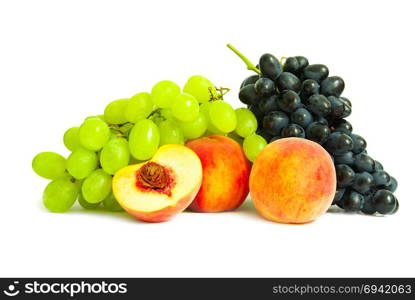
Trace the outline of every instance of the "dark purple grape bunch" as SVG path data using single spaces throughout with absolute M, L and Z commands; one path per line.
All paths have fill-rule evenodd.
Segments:
M 257 133 L 263 137 L 269 142 L 288 137 L 296 137 L 309 139 L 322 145 L 331 155 L 335 164 L 337 179 L 337 189 L 333 203 L 346 211 L 355 212 L 361 211 L 366 214 L 392 214 L 396 212 L 399 206 L 397 198 L 393 194 L 397 188 L 397 181 L 384 170 L 382 165 L 367 154 L 365 139 L 357 134 L 353 133 L 352 125 L 345 119 L 351 114 L 352 104 L 348 99 L 341 96 L 346 84 L 340 76 L 329 76 L 329 68 L 322 64 L 316 64 L 310 65 L 306 57 L 300 56 L 290 57 L 286 59 L 283 67 L 277 58 L 271 54 L 263 54 L 260 59 L 258 67 L 260 74 L 250 76 L 243 81 L 239 93 L 239 98 L 255 115 L 259 123 Z

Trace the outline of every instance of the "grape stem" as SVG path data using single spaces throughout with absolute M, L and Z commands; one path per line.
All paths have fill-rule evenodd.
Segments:
M 231 50 L 238 56 L 239 56 L 246 65 L 248 70 L 254 71 L 255 72 L 260 75 L 262 75 L 261 74 L 260 70 L 253 65 L 242 53 L 233 46 L 231 44 L 227 44 L 227 47 Z

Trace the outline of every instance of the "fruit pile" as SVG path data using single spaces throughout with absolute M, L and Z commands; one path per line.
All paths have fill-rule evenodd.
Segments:
M 367 154 L 365 138 L 353 132 L 352 126 L 345 118 L 351 114 L 352 104 L 348 99 L 341 96 L 346 84 L 340 76 L 329 76 L 329 68 L 322 64 L 309 64 L 308 59 L 302 56 L 288 57 L 282 64 L 273 54 L 263 54 L 260 58 L 259 63 L 256 67 L 242 54 L 232 46 L 228 45 L 246 64 L 248 69 L 258 73 L 247 78 L 242 82 L 239 93 L 239 98 L 256 116 L 258 123 L 258 129 L 255 135 L 249 137 L 257 144 L 274 141 L 290 137 L 305 138 L 321 145 L 329 152 L 335 164 L 337 187 L 333 203 L 347 211 L 360 211 L 366 214 L 393 214 L 398 210 L 399 204 L 393 193 L 397 187 L 397 181 L 384 170 L 382 165 Z
M 215 134 L 225 135 L 229 133 L 240 140 L 253 134 L 257 129 L 257 122 L 253 113 L 245 108 L 234 110 L 231 105 L 222 99 L 227 89 L 217 88 L 207 79 L 201 76 L 191 76 L 182 89 L 174 82 L 165 80 L 154 85 L 150 93 L 143 92 L 126 99 L 115 100 L 107 105 L 103 115 L 87 117 L 79 127 L 70 128 L 64 133 L 63 141 L 70 154 L 67 158 L 52 152 L 42 152 L 35 156 L 32 162 L 32 168 L 39 176 L 52 180 L 47 186 L 43 195 L 43 203 L 50 212 L 64 212 L 70 209 L 77 199 L 80 205 L 86 209 L 95 209 L 101 206 L 110 211 L 120 211 L 125 210 L 147 221 L 166 220 L 170 214 L 142 214 L 141 211 L 158 211 L 158 207 L 180 203 L 182 211 L 192 202 L 201 185 L 202 170 L 198 166 L 201 162 L 209 169 L 209 158 L 202 154 L 200 159 L 194 154 L 199 146 L 198 138 Z M 235 203 L 206 205 L 203 199 L 208 196 L 199 196 L 192 208 L 199 211 L 217 211 L 237 208 L 246 197 L 248 192 L 248 179 L 250 166 L 238 144 L 229 137 L 221 146 L 227 155 L 233 154 L 238 166 L 230 170 L 222 170 L 223 175 L 230 171 L 238 174 L 237 169 L 242 168 L 246 178 L 242 188 L 243 192 L 231 195 Z M 202 140 L 202 144 L 210 144 L 214 139 Z M 248 155 L 252 151 L 248 141 L 246 147 Z M 216 153 L 216 146 L 210 146 L 210 153 Z M 187 147 L 183 146 L 188 139 L 193 141 Z M 189 148 L 194 148 L 194 152 L 189 153 Z M 232 158 L 228 157 L 220 159 L 224 161 Z M 165 145 L 176 145 L 172 147 L 162 147 Z M 182 197 L 187 199 L 181 204 Z M 140 199 L 136 203 L 131 199 Z M 225 186 L 231 190 L 233 186 Z M 217 163 L 216 168 L 221 169 Z

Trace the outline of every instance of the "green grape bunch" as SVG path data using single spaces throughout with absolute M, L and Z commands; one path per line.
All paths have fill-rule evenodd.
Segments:
M 249 109 L 243 108 L 234 109 L 230 104 L 224 101 L 224 96 L 230 89 L 218 88 L 208 79 L 199 75 L 189 77 L 182 90 L 174 81 L 164 80 L 156 83 L 149 92 L 140 92 L 129 98 L 124 98 L 112 101 L 105 108 L 103 114 L 87 117 L 80 125 L 69 128 L 63 135 L 63 143 L 71 153 L 66 157 L 53 152 L 43 152 L 36 155 L 32 162 L 32 168 L 37 175 L 50 180 L 43 193 L 43 204 L 51 212 L 66 212 L 77 202 L 84 210 L 94 210 L 101 209 L 113 212 L 123 211 L 112 193 L 112 178 L 115 173 L 126 166 L 146 161 L 152 158 L 160 146 L 168 144 L 184 144 L 189 140 L 214 134 L 227 135 L 240 143 L 247 157 L 252 162 L 267 142 L 256 134 L 258 125 L 255 116 Z

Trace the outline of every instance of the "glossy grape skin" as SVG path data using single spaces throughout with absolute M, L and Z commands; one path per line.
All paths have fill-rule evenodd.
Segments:
M 129 164 L 130 156 L 128 142 L 125 138 L 117 137 L 109 140 L 102 150 L 100 154 L 100 163 L 103 170 L 109 174 L 115 174 L 119 170 Z
M 210 103 L 209 112 L 209 118 L 213 125 L 222 132 L 227 133 L 234 131 L 237 125 L 237 120 L 235 112 L 230 104 L 224 101 L 214 101 Z
M 258 126 L 257 120 L 254 115 L 249 109 L 245 108 L 239 108 L 235 110 L 235 112 L 237 119 L 237 125 L 235 131 L 238 135 L 242 137 L 246 137 L 253 133 L 257 130 Z
M 271 79 L 264 77 L 259 79 L 258 79 L 254 85 L 255 90 L 257 95 L 258 95 L 261 97 L 267 97 L 271 95 L 275 92 L 275 87 L 274 83 Z
M 297 124 L 289 124 L 289 125 L 282 129 L 281 132 L 281 137 L 285 138 L 290 137 L 294 137 L 305 138 L 305 133 L 304 128 Z
M 71 208 L 75 202 L 77 198 L 79 191 L 79 186 L 68 177 L 64 177 L 50 182 L 46 187 L 43 194 L 43 204 L 50 212 L 59 213 L 65 212 Z
M 247 77 L 242 83 L 240 87 L 240 89 L 241 89 L 247 85 L 250 84 L 255 84 L 255 82 L 261 77 L 258 75 L 252 75 L 248 77 Z
M 215 87 L 211 81 L 204 77 L 199 75 L 194 75 L 189 78 L 183 88 L 183 92 L 191 95 L 200 103 L 204 103 L 209 101 L 217 97 L 217 92 Z
M 126 106 L 124 114 L 128 122 L 135 123 L 141 120 L 146 118 L 150 115 L 154 108 L 154 104 L 149 93 L 143 92 L 135 95 L 130 98 Z
M 398 183 L 396 179 L 392 176 L 390 176 L 390 182 L 387 186 L 381 187 L 384 189 L 388 190 L 393 193 L 394 192 L 395 192 L 398 186 Z
M 339 100 L 343 102 L 349 106 L 351 108 L 352 108 L 352 104 L 350 100 L 348 98 L 344 97 L 339 97 Z
M 282 72 L 278 78 L 276 80 L 276 85 L 278 89 L 278 91 L 282 92 L 287 90 L 291 90 L 297 92 L 301 91 L 301 82 L 299 78 L 295 75 L 291 73 L 287 72 Z
M 307 109 L 303 108 L 299 108 L 292 112 L 290 116 L 291 122 L 295 123 L 305 128 L 310 124 L 313 122 L 313 117 L 312 115 Z
M 353 169 L 347 165 L 345 164 L 339 164 L 335 166 L 337 179 L 337 186 L 341 188 L 344 188 L 349 186 L 353 184 L 354 176 L 355 178 L 355 173 Z
M 374 171 L 375 166 L 375 162 L 371 157 L 364 153 L 360 153 L 360 154 L 355 155 L 354 160 L 355 158 L 355 165 L 358 171 L 359 170 L 361 172 L 365 171 L 370 173 Z
M 303 69 L 309 65 L 309 62 L 307 58 L 303 56 L 295 56 L 296 60 L 297 59 L 299 66 L 299 71 L 303 71 Z
M 340 120 L 336 120 L 333 122 L 331 127 L 332 131 L 337 132 L 342 132 L 349 135 L 352 133 L 353 129 L 352 125 L 346 120 L 344 119 L 338 119 Z
M 93 151 L 97 151 L 101 149 L 105 145 L 108 140 L 110 136 L 110 130 L 107 124 L 103 120 L 97 119 L 89 119 L 84 121 L 79 130 L 79 136 L 80 144 L 86 149 Z
M 64 133 L 63 140 L 65 147 L 72 152 L 73 150 L 74 152 L 77 148 L 81 147 L 79 139 L 79 127 L 74 127 L 70 128 Z
M 121 212 L 125 210 L 120 206 L 115 197 L 113 193 L 110 193 L 102 202 L 104 209 L 108 211 L 115 212 Z
M 384 169 L 382 164 L 378 161 L 375 160 L 375 164 L 374 169 L 376 171 L 380 171 Z
M 364 199 L 363 195 L 357 192 L 353 191 L 350 191 L 346 192 L 341 201 L 342 201 L 342 208 L 346 211 L 352 212 L 356 212 L 359 211 L 364 200 Z
M 172 113 L 174 117 L 183 122 L 187 122 L 194 121 L 198 117 L 199 113 L 199 106 L 198 102 L 195 97 L 191 95 L 186 93 L 182 93 L 175 97 L 171 106 Z
M 32 161 L 32 168 L 35 173 L 40 176 L 47 179 L 53 179 L 51 180 L 57 179 L 63 177 L 66 173 L 66 159 L 59 154 L 52 152 L 41 152 L 34 157 Z
M 164 120 L 158 124 L 160 136 L 160 142 L 159 144 L 160 146 L 168 144 L 179 144 L 183 145 L 184 143 L 184 137 L 182 131 L 178 125 L 177 122 L 170 120 Z
M 107 106 L 104 111 L 104 119 L 107 123 L 112 124 L 122 124 L 127 122 L 128 121 L 125 115 L 125 112 L 129 99 L 121 99 L 110 102 Z
M 382 214 L 390 214 L 394 212 L 395 210 L 397 201 L 393 193 L 387 190 L 381 189 L 376 192 L 373 197 L 372 200 L 373 205 L 377 212 L 381 213 Z
M 87 210 L 91 210 L 98 209 L 101 204 L 100 202 L 98 203 L 90 203 L 86 201 L 82 195 L 82 193 L 79 193 L 77 200 L 80 206 Z
M 335 194 L 332 204 L 336 204 L 337 205 L 341 200 L 344 195 L 344 194 L 346 190 L 347 189 L 341 188 L 337 188 Z
M 129 135 L 129 147 L 131 155 L 135 158 L 139 160 L 147 160 L 151 158 L 155 153 L 159 147 L 160 137 L 159 131 L 157 125 L 152 121 L 148 119 L 143 119 L 136 123 L 132 129 Z
M 275 111 L 266 115 L 263 119 L 263 127 L 266 131 L 275 136 L 280 134 L 281 130 L 289 124 L 289 117 L 283 112 L 279 111 Z
M 366 149 L 367 144 L 364 138 L 359 135 L 355 134 L 350 134 L 351 139 L 352 137 L 354 147 L 353 147 L 352 151 L 357 154 L 361 153 L 362 152 Z
M 330 101 L 331 105 L 331 110 L 329 114 L 333 119 L 339 119 L 344 118 L 350 115 L 351 113 L 351 108 L 346 104 L 338 98 L 334 96 L 330 96 L 326 98 Z
M 373 194 L 371 193 L 369 194 L 364 196 L 364 201 L 361 205 L 361 211 L 365 214 L 372 215 L 376 213 L 376 209 L 374 207 L 372 202 Z
M 370 191 L 371 188 L 373 187 L 375 183 L 372 175 L 367 172 L 361 172 L 363 173 L 359 173 L 355 174 L 354 179 L 352 186 L 353 189 L 358 192 L 364 194 Z
M 282 71 L 282 69 L 281 65 L 279 61 L 274 55 L 270 54 L 264 54 L 260 57 L 259 68 L 260 70 L 263 75 L 269 78 L 274 81 L 278 78 Z
M 321 94 L 322 94 L 328 97 L 329 96 L 334 96 L 339 97 L 342 93 L 345 87 L 345 83 L 343 79 L 341 77 L 337 76 L 330 76 L 332 77 L 328 77 L 321 82 Z
M 177 84 L 173 82 L 168 80 L 164 80 L 157 83 L 153 86 L 151 93 L 151 97 L 153 102 L 156 106 L 160 108 L 164 108 L 171 107 L 175 99 L 180 93 L 180 88 Z
M 319 92 L 320 86 L 318 82 L 314 80 L 310 79 L 309 79 L 302 81 L 301 94 L 301 98 L 305 100 L 307 100 L 311 95 L 318 94 Z
M 278 97 L 277 95 L 273 95 L 271 96 L 260 100 L 258 107 L 264 114 L 267 114 L 273 111 L 279 110 L 279 108 L 277 102 Z
M 277 103 L 280 109 L 284 111 L 289 113 L 292 112 L 301 106 L 301 100 L 297 93 L 293 91 L 284 91 L 277 99 Z
M 303 71 L 303 75 L 305 79 L 312 79 L 320 83 L 321 82 L 328 77 L 329 72 L 328 67 L 322 64 L 314 64 L 312 65 L 308 65 Z
M 395 214 L 399 209 L 399 202 L 396 198 L 395 196 L 396 201 L 396 205 L 394 211 L 393 209 L 392 214 Z
M 101 169 L 97 169 L 90 174 L 82 183 L 82 194 L 85 200 L 90 203 L 98 203 L 104 200 L 108 196 L 111 191 L 112 177 Z
M 66 167 L 70 175 L 79 180 L 87 177 L 91 172 L 97 168 L 98 162 L 98 158 L 95 152 L 83 148 L 79 148 L 70 154 L 66 162 Z
M 205 114 L 201 112 L 199 112 L 199 114 L 195 121 L 187 122 L 179 122 L 179 126 L 183 132 L 183 136 L 187 139 L 194 139 L 200 137 L 206 132 L 207 128 L 207 120 Z
M 353 165 L 354 163 L 354 153 L 350 151 L 340 155 L 334 156 L 335 162 L 337 164 L 342 164 Z
M 336 155 L 340 155 L 352 150 L 353 148 L 353 141 L 349 136 L 344 133 L 340 132 L 334 132 L 329 135 L 329 136 L 324 144 L 324 148 L 327 150 L 332 154 Z
M 248 106 L 248 109 L 251 110 L 256 117 L 258 121 L 263 119 L 265 115 L 260 108 L 258 104 L 254 105 L 252 105 Z M 258 127 L 262 127 L 262 122 L 259 122 L 258 125 Z
M 245 138 L 243 142 L 243 149 L 245 154 L 250 161 L 253 162 L 257 156 L 267 144 L 267 142 L 264 138 L 259 135 L 255 134 L 251 134 L 251 135 Z
M 283 72 L 289 72 L 293 74 L 299 74 L 300 66 L 300 65 L 296 57 L 288 57 L 285 61 L 283 68 Z
M 386 172 L 382 170 L 380 171 L 376 171 L 372 173 L 375 183 L 376 186 L 386 186 L 390 184 L 391 179 L 390 175 Z
M 322 144 L 326 141 L 330 134 L 330 130 L 328 126 L 319 122 L 312 122 L 306 129 L 306 135 L 307 139 L 311 140 L 320 144 Z
M 323 117 L 329 115 L 331 111 L 331 104 L 329 100 L 324 96 L 322 95 L 316 94 L 310 96 L 307 101 L 307 105 L 308 110 L 319 116 Z
M 239 98 L 242 103 L 249 105 L 253 105 L 259 102 L 260 98 L 260 96 L 256 94 L 255 85 L 253 84 L 246 84 L 239 92 Z

